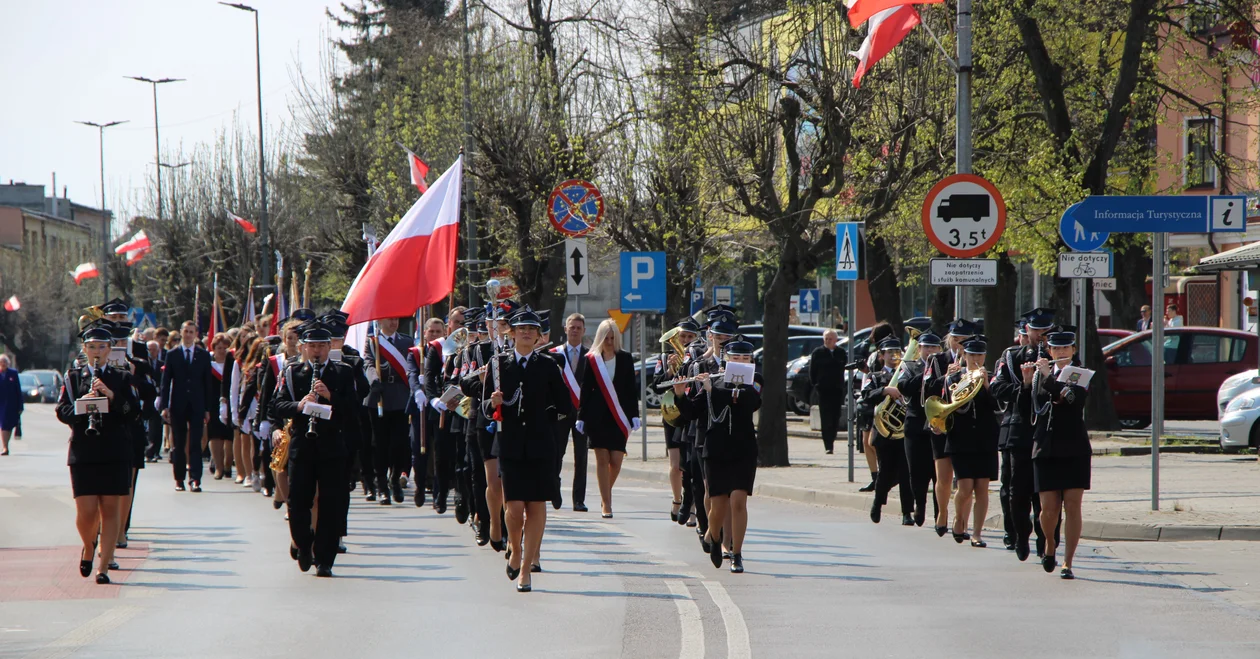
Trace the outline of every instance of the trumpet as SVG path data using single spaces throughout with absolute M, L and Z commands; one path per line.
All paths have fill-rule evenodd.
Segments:
M 675 399 L 675 395 L 671 387 L 666 389 L 662 396 L 660 408 L 663 420 L 672 426 L 681 416 L 681 412 L 678 407 Z M 660 343 L 672 347 L 679 360 L 679 369 L 685 357 L 686 350 L 678 336 L 681 332 L 681 328 L 675 327 L 664 333 L 660 339 Z M 673 371 L 673 367 L 668 365 L 669 370 Z
M 719 380 L 725 377 L 726 370 L 721 370 L 716 373 L 710 374 L 702 374 L 691 377 L 677 378 L 660 384 L 661 387 L 671 387 L 675 385 L 691 383 L 700 380 L 702 375 L 708 375 L 710 380 Z

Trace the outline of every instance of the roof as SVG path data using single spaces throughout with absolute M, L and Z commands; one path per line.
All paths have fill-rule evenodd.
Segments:
M 1203 258 L 1191 269 L 1197 274 L 1217 273 L 1222 271 L 1243 270 L 1254 268 L 1260 265 L 1260 242 L 1256 242 Z

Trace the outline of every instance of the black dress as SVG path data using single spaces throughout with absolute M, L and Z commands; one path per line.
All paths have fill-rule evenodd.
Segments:
M 101 414 L 97 426 L 100 435 L 88 436 L 89 415 L 75 415 L 75 400 L 88 394 L 93 375 L 87 366 L 67 371 L 56 411 L 59 420 L 71 428 L 67 463 L 70 469 L 73 496 L 123 496 L 129 494 L 132 480 L 132 436 L 129 425 L 139 416 L 140 408 L 131 386 L 130 373 L 105 365 L 97 370 L 98 376 L 115 395 L 109 403 L 109 411 Z
M 583 422 L 589 448 L 626 452 L 631 420 L 639 416 L 639 392 L 635 383 L 634 359 L 629 353 L 621 350 L 616 353 L 614 366 L 610 374 L 613 385 L 612 391 L 605 396 L 601 371 L 605 365 L 598 351 L 593 350 L 587 353 L 586 375 L 582 382 L 578 420 Z M 612 408 L 612 404 L 617 404 L 624 415 L 626 425 L 623 430 L 619 417 Z
M 553 426 L 558 417 L 567 417 L 572 411 L 571 401 L 555 362 L 545 355 L 529 355 L 523 368 L 517 361 L 519 356 L 512 350 L 500 357 L 496 366 L 501 368 L 499 385 L 504 397 L 491 454 L 497 458 L 506 501 L 540 502 L 553 500 L 559 493 L 559 484 Z M 487 417 L 494 417 L 494 411 L 489 395 L 485 395 L 482 406 Z M 486 388 L 493 388 L 493 376 L 491 372 L 486 378 Z M 466 377 L 464 383 L 475 390 L 475 385 Z
M 705 463 L 709 496 L 725 496 L 739 489 L 751 496 L 754 490 L 758 453 L 756 432 L 752 414 L 761 407 L 761 375 L 756 373 L 753 385 L 740 387 L 738 392 L 715 383 L 711 392 L 706 392 L 702 386 L 694 385 L 692 394 L 678 398 L 679 407 L 686 419 L 694 419 L 706 427 L 706 438 L 703 453 Z
M 1034 432 L 1033 463 L 1035 489 L 1038 493 L 1074 489 L 1090 489 L 1092 449 L 1082 415 L 1089 391 L 1079 386 L 1061 383 L 1054 378 L 1058 375 L 1043 379 L 1037 402 L 1052 401 L 1049 411 L 1038 416 Z M 1063 400 L 1060 394 L 1070 390 L 1069 400 Z
M 995 480 L 999 478 L 998 441 L 999 430 L 996 401 L 987 387 L 983 387 L 971 402 L 952 414 L 952 427 L 945 436 L 945 452 L 951 458 L 955 477 L 959 479 L 986 479 Z M 947 390 L 949 386 L 958 381 L 960 374 L 956 374 L 945 379 L 944 386 Z M 947 403 L 949 398 L 946 392 Z
M 222 422 L 220 418 L 218 405 L 209 410 L 211 418 L 207 424 L 206 433 L 207 438 L 213 440 L 233 440 L 232 428 Z M 215 370 L 213 360 L 211 369 L 214 384 L 220 388 L 220 393 L 227 388 L 233 364 L 233 358 L 230 352 L 222 366 L 222 371 Z

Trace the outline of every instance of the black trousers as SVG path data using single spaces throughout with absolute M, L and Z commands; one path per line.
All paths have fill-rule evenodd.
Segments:
M 819 389 L 818 394 L 818 405 L 820 410 L 821 424 L 821 432 L 825 450 L 832 451 L 839 426 L 844 400 L 844 390 L 823 390 Z
M 365 433 L 356 447 L 358 464 L 362 477 L 362 482 L 365 490 L 374 492 L 376 488 L 375 477 L 376 469 L 374 456 L 375 430 L 375 419 L 378 413 L 376 407 L 365 407 L 361 417 L 361 429 L 371 429 L 371 433 Z
M 560 483 L 563 463 L 571 436 L 574 450 L 574 472 L 572 490 L 572 503 L 577 504 L 584 504 L 587 485 L 587 476 L 589 451 L 586 436 L 574 428 L 576 417 L 560 421 L 554 425 L 556 430 L 557 458 L 557 479 Z
M 910 482 L 907 455 L 908 451 L 902 445 L 906 440 L 892 440 L 881 438 L 875 441 L 879 470 L 876 480 L 875 503 L 880 506 L 887 505 L 888 495 L 895 484 L 898 488 L 902 515 L 913 514 L 914 502 Z
M 153 415 L 145 418 L 146 430 L 146 446 L 145 455 L 146 459 L 155 459 L 159 456 L 162 447 L 163 433 L 163 429 L 164 425 L 160 415 Z
M 474 429 L 472 435 L 465 436 L 466 458 L 468 466 L 470 487 L 470 511 L 476 515 L 482 532 L 488 534 L 490 517 L 486 495 L 487 482 L 484 463 L 485 456 L 481 454 L 481 448 L 475 433 L 480 432 Z
M 175 481 L 183 482 L 186 477 L 193 481 L 200 482 L 202 477 L 202 453 L 201 442 L 204 425 L 204 414 L 192 415 L 184 411 L 171 410 L 169 414 L 172 428 L 172 456 Z
M 263 474 L 263 487 L 274 494 L 276 486 L 274 474 L 270 468 L 272 457 L 272 442 L 270 436 L 256 441 L 257 450 L 256 453 L 256 469 Z
M 467 447 L 466 427 L 451 432 L 454 438 L 454 453 L 452 463 L 452 471 L 454 478 L 454 485 L 458 499 L 471 503 L 472 495 L 472 477 Z
M 928 499 L 932 491 L 930 483 L 935 481 L 935 461 L 933 455 L 931 442 L 932 432 L 919 427 L 923 421 L 920 417 L 907 418 L 905 425 L 904 452 L 908 469 L 909 485 L 913 495 L 916 509 L 925 512 Z
M 1011 453 L 1009 449 L 1002 449 L 1001 451 L 999 499 L 1003 516 L 1004 533 L 1009 542 L 1014 542 L 1017 537 L 1017 533 L 1011 503 L 1011 484 L 1013 469 Z
M 288 468 L 289 480 L 289 525 L 292 539 L 299 548 L 313 548 L 315 562 L 320 565 L 331 567 L 337 554 L 338 541 L 346 532 L 349 498 L 345 480 L 348 470 L 347 459 L 333 459 L 311 460 L 290 459 Z M 311 511 L 318 490 L 318 528 L 312 532 L 311 526 L 312 516 Z
M 1030 446 L 1025 448 L 1014 448 L 1010 450 L 1012 466 L 1011 491 L 1011 514 L 1016 532 L 1016 542 L 1027 542 L 1033 532 L 1037 535 L 1038 548 L 1044 543 L 1045 536 L 1039 521 L 1041 510 L 1040 497 L 1035 491 L 1033 465 Z M 1061 519 L 1054 532 L 1055 546 L 1059 545 Z
M 430 439 L 433 426 L 428 421 L 429 414 L 426 408 L 409 415 L 409 421 L 410 431 L 409 440 L 411 455 L 412 476 L 417 492 L 421 493 L 425 491 L 428 473 L 429 452 L 426 445 Z
M 375 468 L 377 491 L 388 492 L 390 487 L 398 485 L 401 474 L 410 467 L 409 446 L 409 425 L 405 410 L 387 411 L 380 415 L 372 416 L 373 434 L 373 456 Z
M 685 461 L 684 482 L 684 504 L 680 509 L 680 513 L 694 507 L 698 528 L 702 533 L 707 532 L 709 523 L 704 501 L 706 494 L 706 489 L 704 469 L 703 449 L 690 443 L 682 451 L 682 457 Z
M 457 453 L 456 438 L 449 427 L 436 428 L 430 444 L 432 454 L 434 483 L 433 488 L 433 493 L 435 500 L 446 501 L 450 489 L 456 486 L 455 475 Z M 450 422 L 448 417 L 446 424 Z

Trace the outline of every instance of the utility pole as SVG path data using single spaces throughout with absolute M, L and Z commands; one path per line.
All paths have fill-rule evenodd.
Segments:
M 222 5 L 253 13 L 255 22 L 256 60 L 256 85 L 259 139 L 258 158 L 260 202 L 259 229 L 261 249 L 260 254 L 262 281 L 267 282 L 270 277 L 270 262 L 268 198 L 267 193 L 263 111 L 262 106 L 261 83 L 260 40 L 259 11 L 253 7 L 238 3 L 218 2 Z
M 155 144 L 155 175 L 157 187 L 157 219 L 161 220 L 163 216 L 163 206 L 161 178 L 160 138 L 157 93 L 157 85 L 182 81 L 185 79 L 164 78 L 160 79 L 152 79 L 141 76 L 126 76 L 127 78 L 151 84 L 153 93 Z
M 101 251 L 101 261 L 99 267 L 104 289 L 104 298 L 109 300 L 108 255 L 111 241 L 111 229 L 110 216 L 106 209 L 103 145 L 103 135 L 104 129 L 128 122 L 126 120 L 108 122 L 104 124 L 84 121 L 76 121 L 76 123 L 97 128 L 99 140 L 98 144 L 100 161 L 102 230 Z M 55 188 L 52 195 L 56 196 Z
M 463 155 L 465 173 L 473 154 L 473 144 L 471 130 L 471 96 L 470 89 L 471 67 L 471 58 L 469 38 L 469 13 L 468 0 L 462 0 L 462 27 L 463 97 L 462 101 L 463 111 Z M 469 306 L 477 305 L 477 288 L 474 280 L 473 269 L 478 262 L 478 244 L 473 201 L 474 195 L 474 184 L 471 176 L 464 175 L 461 179 L 464 188 L 461 192 L 463 202 L 461 206 L 464 215 L 461 219 L 465 225 L 467 250 L 469 298 Z
M 958 0 L 956 16 L 957 51 L 956 104 L 956 173 L 972 173 L 972 134 L 971 113 L 972 108 L 971 85 L 972 59 L 972 39 L 971 0 Z M 964 318 L 966 307 L 966 288 L 962 286 L 955 286 L 955 318 Z

